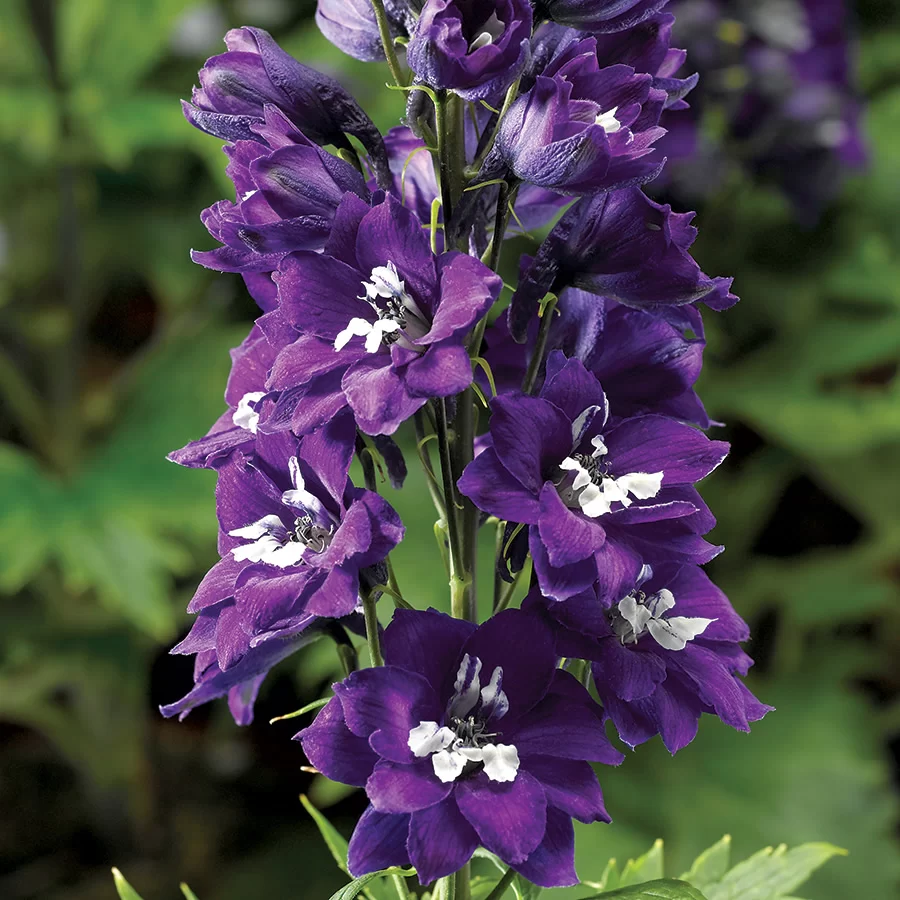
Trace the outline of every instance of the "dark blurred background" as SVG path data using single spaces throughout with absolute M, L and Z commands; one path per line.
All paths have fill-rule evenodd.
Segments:
M 191 662 L 166 651 L 190 626 L 184 609 L 202 573 L 216 559 L 212 476 L 166 463 L 165 453 L 202 434 L 221 411 L 229 348 L 240 342 L 256 312 L 238 277 L 208 272 L 190 263 L 188 249 L 214 246 L 198 219 L 201 209 L 232 193 L 218 142 L 184 123 L 178 105 L 229 27 L 250 23 L 270 30 L 300 60 L 337 75 L 385 130 L 398 122 L 403 100 L 383 89 L 383 70 L 348 60 L 323 40 L 312 21 L 313 0 L 1 0 L 0 13 L 0 892 L 3 900 L 97 900 L 114 896 L 109 867 L 117 864 L 146 900 L 172 899 L 185 879 L 203 900 L 326 898 L 343 881 L 297 797 L 303 791 L 347 833 L 363 805 L 360 795 L 302 772 L 303 754 L 290 737 L 307 719 L 267 722 L 321 696 L 340 669 L 327 643 L 312 645 L 268 678 L 251 727 L 238 729 L 222 703 L 198 709 L 183 723 L 162 720 L 156 706 L 180 697 L 190 686 Z M 672 760 L 655 741 L 601 777 L 615 824 L 580 829 L 581 875 L 597 878 L 609 858 L 640 854 L 662 836 L 672 875 L 726 832 L 733 836 L 736 860 L 770 843 L 826 840 L 850 849 L 803 890 L 817 900 L 895 898 L 900 868 L 898 833 L 900 746 L 900 4 L 895 0 L 853 2 L 847 24 L 867 162 L 826 172 L 822 202 L 804 206 L 793 191 L 809 165 L 754 168 L 724 136 L 716 97 L 701 104 L 704 141 L 721 141 L 717 177 L 705 186 L 675 179 L 658 190 L 674 203 L 696 205 L 701 235 L 695 253 L 709 274 L 733 274 L 743 303 L 708 322 L 707 363 L 701 393 L 735 447 L 731 459 L 704 487 L 720 523 L 713 538 L 729 547 L 711 570 L 754 629 L 752 688 L 778 710 L 744 736 L 708 719 L 695 742 Z M 432 512 L 422 480 L 412 475 L 406 491 L 393 495 L 410 533 L 395 559 L 405 593 L 419 605 L 444 605 L 445 588 L 431 537 Z M 716 39 L 736 43 L 728 25 Z

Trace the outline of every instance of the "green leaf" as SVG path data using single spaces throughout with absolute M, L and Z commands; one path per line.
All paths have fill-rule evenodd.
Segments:
M 143 900 L 140 896 L 130 885 L 119 870 L 114 867 L 112 871 L 115 884 L 120 900 Z
M 377 879 L 387 876 L 396 874 L 405 877 L 412 877 L 416 872 L 411 869 L 403 869 L 394 867 L 392 868 L 383 870 L 367 874 L 356 879 L 336 892 L 331 896 L 330 900 L 354 900 L 367 886 Z
M 272 718 L 269 722 L 270 724 L 299 717 L 311 711 L 325 706 L 329 702 L 331 698 L 324 698 L 312 702 L 293 712 Z
M 306 810 L 315 822 L 321 835 L 339 868 L 344 872 L 349 874 L 347 863 L 348 844 L 346 840 L 321 812 L 312 805 L 306 796 L 301 794 L 300 801 Z
M 614 900 L 618 898 L 625 900 L 707 900 L 701 892 L 685 882 L 672 879 L 658 879 L 641 884 L 633 885 L 591 896 L 584 900 Z
M 629 860 L 621 875 L 618 886 L 623 887 L 664 878 L 663 855 L 663 840 L 657 840 L 649 851 L 636 860 Z
M 725 835 L 722 839 L 699 855 L 688 872 L 680 876 L 680 880 L 686 881 L 704 891 L 708 885 L 720 881 L 728 870 L 730 864 L 731 844 L 731 835 Z
M 805 883 L 815 870 L 819 868 L 835 855 L 846 855 L 846 851 L 827 843 L 811 843 L 788 850 L 785 845 L 766 848 L 733 868 L 716 884 L 708 886 L 705 890 L 708 900 L 774 900 L 785 897 L 795 888 Z

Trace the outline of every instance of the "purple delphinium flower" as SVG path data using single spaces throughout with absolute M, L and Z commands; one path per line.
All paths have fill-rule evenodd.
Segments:
M 331 155 L 309 140 L 276 108 L 266 104 L 263 123 L 250 125 L 261 141 L 238 141 L 224 148 L 230 161 L 226 171 L 236 188 L 236 204 L 223 199 L 205 211 L 201 217 L 210 234 L 225 245 L 212 251 L 192 251 L 192 259 L 201 265 L 220 271 L 247 273 L 271 273 L 287 253 L 299 250 L 319 250 L 324 246 L 336 211 L 344 194 L 351 191 L 368 203 L 370 194 L 362 176 L 353 166 Z
M 384 51 L 371 0 L 317 0 L 316 23 L 326 38 L 350 56 L 363 61 L 372 62 L 385 60 Z M 410 3 L 405 0 L 385 0 L 384 5 L 392 38 L 406 37 L 415 20 L 410 9 Z
M 407 48 L 407 60 L 419 81 L 434 88 L 451 90 L 468 100 L 475 101 L 500 96 L 522 71 L 527 61 L 533 21 L 531 0 L 426 0 Z
M 528 525 L 528 541 L 538 582 L 544 596 L 561 601 L 596 585 L 602 598 L 620 597 L 622 584 L 633 584 L 645 561 L 661 559 L 701 564 L 721 551 L 700 537 L 716 523 L 693 485 L 722 463 L 729 447 L 725 442 L 711 441 L 697 429 L 654 414 L 609 422 L 608 403 L 599 382 L 579 360 L 567 360 L 558 350 L 548 357 L 546 380 L 538 398 L 518 393 L 498 396 L 491 403 L 490 437 L 485 448 L 464 471 L 458 487 L 481 510 L 508 522 Z
M 558 669 L 553 630 L 545 618 L 516 609 L 502 612 L 479 627 L 431 610 L 426 612 L 398 610 L 384 634 L 385 666 L 356 672 L 335 687 L 335 695 L 313 724 L 297 736 L 312 764 L 333 780 L 364 787 L 372 804 L 359 821 L 350 843 L 348 863 L 355 876 L 393 865 L 414 865 L 423 885 L 459 870 L 481 844 L 538 886 L 551 887 L 575 884 L 573 816 L 583 822 L 609 821 L 596 777 L 587 759 L 617 765 L 623 756 L 606 741 L 600 709 L 574 677 Z
M 268 388 L 284 392 L 273 415 L 300 434 L 349 404 L 361 429 L 368 434 L 390 434 L 430 398 L 458 394 L 472 382 L 471 362 L 464 346 L 465 336 L 496 300 L 502 286 L 500 278 L 472 256 L 454 252 L 434 256 L 420 220 L 391 196 L 371 209 L 351 194 L 345 196 L 324 253 L 297 253 L 286 257 L 276 275 L 280 303 L 277 320 L 302 333 L 299 338 L 280 351 L 272 370 Z
M 237 448 L 218 470 L 217 509 L 220 526 L 219 548 L 222 558 L 203 579 L 187 611 L 199 614 L 190 635 L 171 652 L 198 655 L 194 690 L 179 702 L 164 708 L 164 715 L 185 714 L 195 706 L 237 688 L 236 695 L 252 697 L 242 709 L 250 716 L 255 687 L 269 668 L 301 646 L 310 628 L 320 629 L 326 620 L 352 616 L 359 605 L 358 594 L 383 580 L 376 568 L 403 537 L 403 526 L 394 510 L 380 495 L 352 486 L 347 475 L 354 447 L 355 427 L 350 415 L 346 413 L 300 441 L 288 433 L 273 435 L 258 433 L 251 454 Z
M 536 18 L 547 17 L 558 23 L 585 31 L 600 33 L 621 31 L 631 28 L 654 14 L 668 4 L 669 0 L 535 0 Z
M 510 329 L 517 341 L 524 342 L 529 322 L 536 314 L 540 300 L 549 292 L 558 293 L 571 285 L 593 294 L 613 299 L 627 306 L 671 316 L 670 308 L 700 301 L 714 310 L 726 309 L 739 299 L 730 293 L 732 279 L 707 277 L 687 251 L 696 237 L 696 229 L 690 225 L 694 213 L 677 214 L 667 205 L 660 205 L 647 198 L 637 187 L 580 199 L 569 209 L 540 246 L 532 263 L 521 279 L 510 305 Z
M 596 40 L 590 37 L 569 46 L 538 75 L 533 88 L 514 102 L 500 124 L 497 141 L 480 177 L 486 181 L 501 176 L 504 167 L 514 178 L 568 195 L 591 193 L 651 180 L 658 172 L 663 161 L 651 155 L 654 141 L 665 132 L 657 126 L 668 95 L 653 88 L 651 75 L 637 73 L 626 64 L 599 69 Z
M 252 125 L 263 123 L 265 104 L 276 106 L 310 139 L 319 145 L 331 144 L 352 153 L 356 152 L 346 135 L 357 137 L 370 155 L 371 164 L 386 186 L 389 175 L 383 141 L 378 130 L 356 101 L 332 78 L 300 63 L 280 48 L 271 36 L 263 29 L 244 27 L 228 31 L 225 40 L 227 52 L 209 59 L 199 73 L 200 88 L 193 91 L 191 103 L 182 103 L 186 118 L 197 128 L 229 142 L 240 140 L 260 140 Z
M 653 413 L 692 423 L 706 429 L 711 422 L 693 386 L 701 371 L 705 341 L 699 337 L 685 338 L 682 330 L 654 315 L 625 307 L 609 299 L 600 298 L 569 287 L 562 294 L 550 330 L 546 348 L 562 350 L 567 357 L 581 359 L 585 366 L 601 383 L 610 406 L 610 417 L 618 418 Z M 509 332 L 507 311 L 486 331 L 483 355 L 491 367 L 498 394 L 520 389 L 537 342 L 539 319 L 531 320 L 525 345 L 516 344 Z M 543 383 L 540 372 L 538 386 Z
M 753 661 L 738 645 L 749 638 L 749 629 L 723 594 L 697 566 L 666 564 L 644 567 L 626 593 L 610 605 L 588 591 L 561 603 L 546 602 L 533 592 L 525 606 L 544 606 L 550 616 L 566 630 L 557 633 L 560 653 L 590 660 L 594 683 L 605 710 L 625 742 L 633 747 L 659 733 L 667 749 L 673 753 L 687 745 L 696 735 L 700 714 L 710 712 L 735 729 L 749 732 L 749 723 L 760 719 L 772 708 L 759 702 L 738 677 L 746 675 Z
M 268 373 L 277 352 L 255 325 L 240 346 L 231 350 L 232 367 L 226 387 L 225 398 L 228 408 L 212 427 L 205 437 L 192 442 L 167 456 L 172 461 L 189 468 L 216 468 L 224 462 L 233 450 L 239 449 L 248 454 L 252 452 L 266 395 L 265 384 Z

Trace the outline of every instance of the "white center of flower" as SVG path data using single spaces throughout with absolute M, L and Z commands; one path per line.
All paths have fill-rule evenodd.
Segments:
M 413 339 L 423 337 L 429 330 L 427 320 L 413 298 L 406 289 L 405 282 L 401 279 L 394 263 L 389 261 L 386 266 L 375 267 L 372 271 L 369 282 L 361 282 L 366 292 L 357 299 L 366 301 L 378 317 L 375 322 L 359 317 L 352 318 L 346 327 L 335 338 L 334 347 L 337 352 L 343 349 L 353 337 L 364 337 L 366 353 L 375 353 L 383 346 L 404 340 L 404 334 Z M 414 347 L 409 341 L 405 341 L 406 346 Z
M 480 678 L 482 660 L 465 654 L 459 669 L 443 726 L 433 721 L 422 721 L 410 731 L 407 744 L 417 758 L 430 757 L 435 774 L 444 783 L 454 782 L 468 768 L 469 772 L 481 766 L 489 779 L 496 782 L 511 782 L 515 780 L 520 764 L 516 746 L 491 742 L 500 734 L 488 732 L 489 724 L 501 719 L 509 709 L 508 699 L 502 689 L 502 668 L 496 666 L 488 684 L 482 688 Z
M 616 133 L 623 127 L 615 115 L 619 107 L 613 107 L 611 110 L 598 114 L 595 119 L 595 124 L 601 126 L 607 134 Z
M 491 16 L 484 24 L 480 33 L 470 43 L 468 48 L 469 54 L 491 44 L 502 35 L 505 27 L 504 23 L 499 19 L 496 11 L 494 11 Z
M 710 624 L 717 620 L 698 617 L 665 616 L 675 605 L 675 598 L 671 591 L 665 588 L 649 596 L 640 590 L 633 592 L 620 601 L 612 620 L 613 629 L 623 644 L 635 644 L 647 632 L 664 649 L 675 651 L 683 650 L 687 643 L 703 633 Z
M 259 415 L 255 408 L 255 404 L 265 396 L 265 391 L 246 393 L 240 400 L 237 407 L 233 413 L 232 420 L 235 425 L 256 435 L 258 429 Z
M 560 468 L 565 472 L 575 472 L 574 479 L 564 478 L 558 489 L 563 502 L 570 508 L 579 508 L 587 517 L 595 518 L 610 512 L 613 503 L 621 503 L 623 507 L 631 506 L 633 497 L 640 500 L 649 499 L 656 496 L 661 488 L 664 472 L 649 473 L 635 472 L 616 477 L 609 472 L 609 463 L 604 459 L 609 452 L 601 437 L 596 436 L 590 441 L 594 449 L 590 455 L 575 453 L 561 461 Z
M 282 503 L 293 510 L 300 511 L 303 515 L 295 517 L 293 530 L 286 527 L 281 517 L 272 514 L 248 525 L 228 532 L 230 536 L 247 539 L 249 543 L 233 548 L 232 555 L 238 561 L 246 560 L 265 563 L 280 568 L 286 568 L 299 564 L 307 552 L 319 553 L 324 551 L 330 544 L 334 531 L 333 519 L 315 496 L 306 490 L 297 458 L 293 457 L 288 463 L 294 489 L 283 492 Z M 321 526 L 318 521 L 329 521 L 329 527 Z

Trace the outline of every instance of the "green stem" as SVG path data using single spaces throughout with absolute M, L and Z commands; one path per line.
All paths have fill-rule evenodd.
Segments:
M 391 876 L 392 885 L 393 884 L 400 900 L 409 900 L 410 895 L 406 885 L 405 879 L 399 875 L 395 874 Z
M 462 562 L 465 575 L 460 602 L 460 617 L 473 622 L 477 620 L 476 574 L 479 511 L 469 498 L 462 496 L 461 500 L 462 508 Z M 459 396 L 456 421 L 455 462 L 455 476 L 459 477 L 474 457 L 475 413 L 475 393 L 470 386 Z
M 471 876 L 471 865 L 468 863 L 454 875 L 455 887 L 455 893 L 454 900 L 471 900 L 471 892 L 470 888 Z
M 523 393 L 530 394 L 534 387 L 546 350 L 553 317 L 558 300 L 554 299 L 544 306 L 536 346 L 522 386 Z
M 462 99 L 451 92 L 440 91 L 435 94 L 434 104 L 436 128 L 438 165 L 445 236 L 452 233 L 451 224 L 454 212 L 463 189 L 465 161 L 464 134 L 464 109 Z
M 440 518 L 446 522 L 447 515 L 445 503 L 432 466 L 426 439 L 431 439 L 426 430 L 424 418 L 421 410 L 415 413 L 414 418 L 417 451 L 423 468 L 431 497 Z
M 474 161 L 469 171 L 475 176 L 480 170 L 483 163 L 492 149 L 498 135 L 501 123 L 506 113 L 518 94 L 521 78 L 520 76 L 510 87 L 505 97 L 503 105 L 500 110 L 494 126 L 492 134 L 479 155 Z
M 515 871 L 510 867 L 498 883 L 485 900 L 500 900 L 512 882 L 515 877 Z
M 384 664 L 379 635 L 375 591 L 366 591 L 362 596 L 362 602 L 365 621 L 367 645 L 369 650 L 371 665 L 377 667 Z
M 383 0 L 371 0 L 386 59 L 396 85 L 401 87 L 405 86 L 405 80 L 395 49 Z

